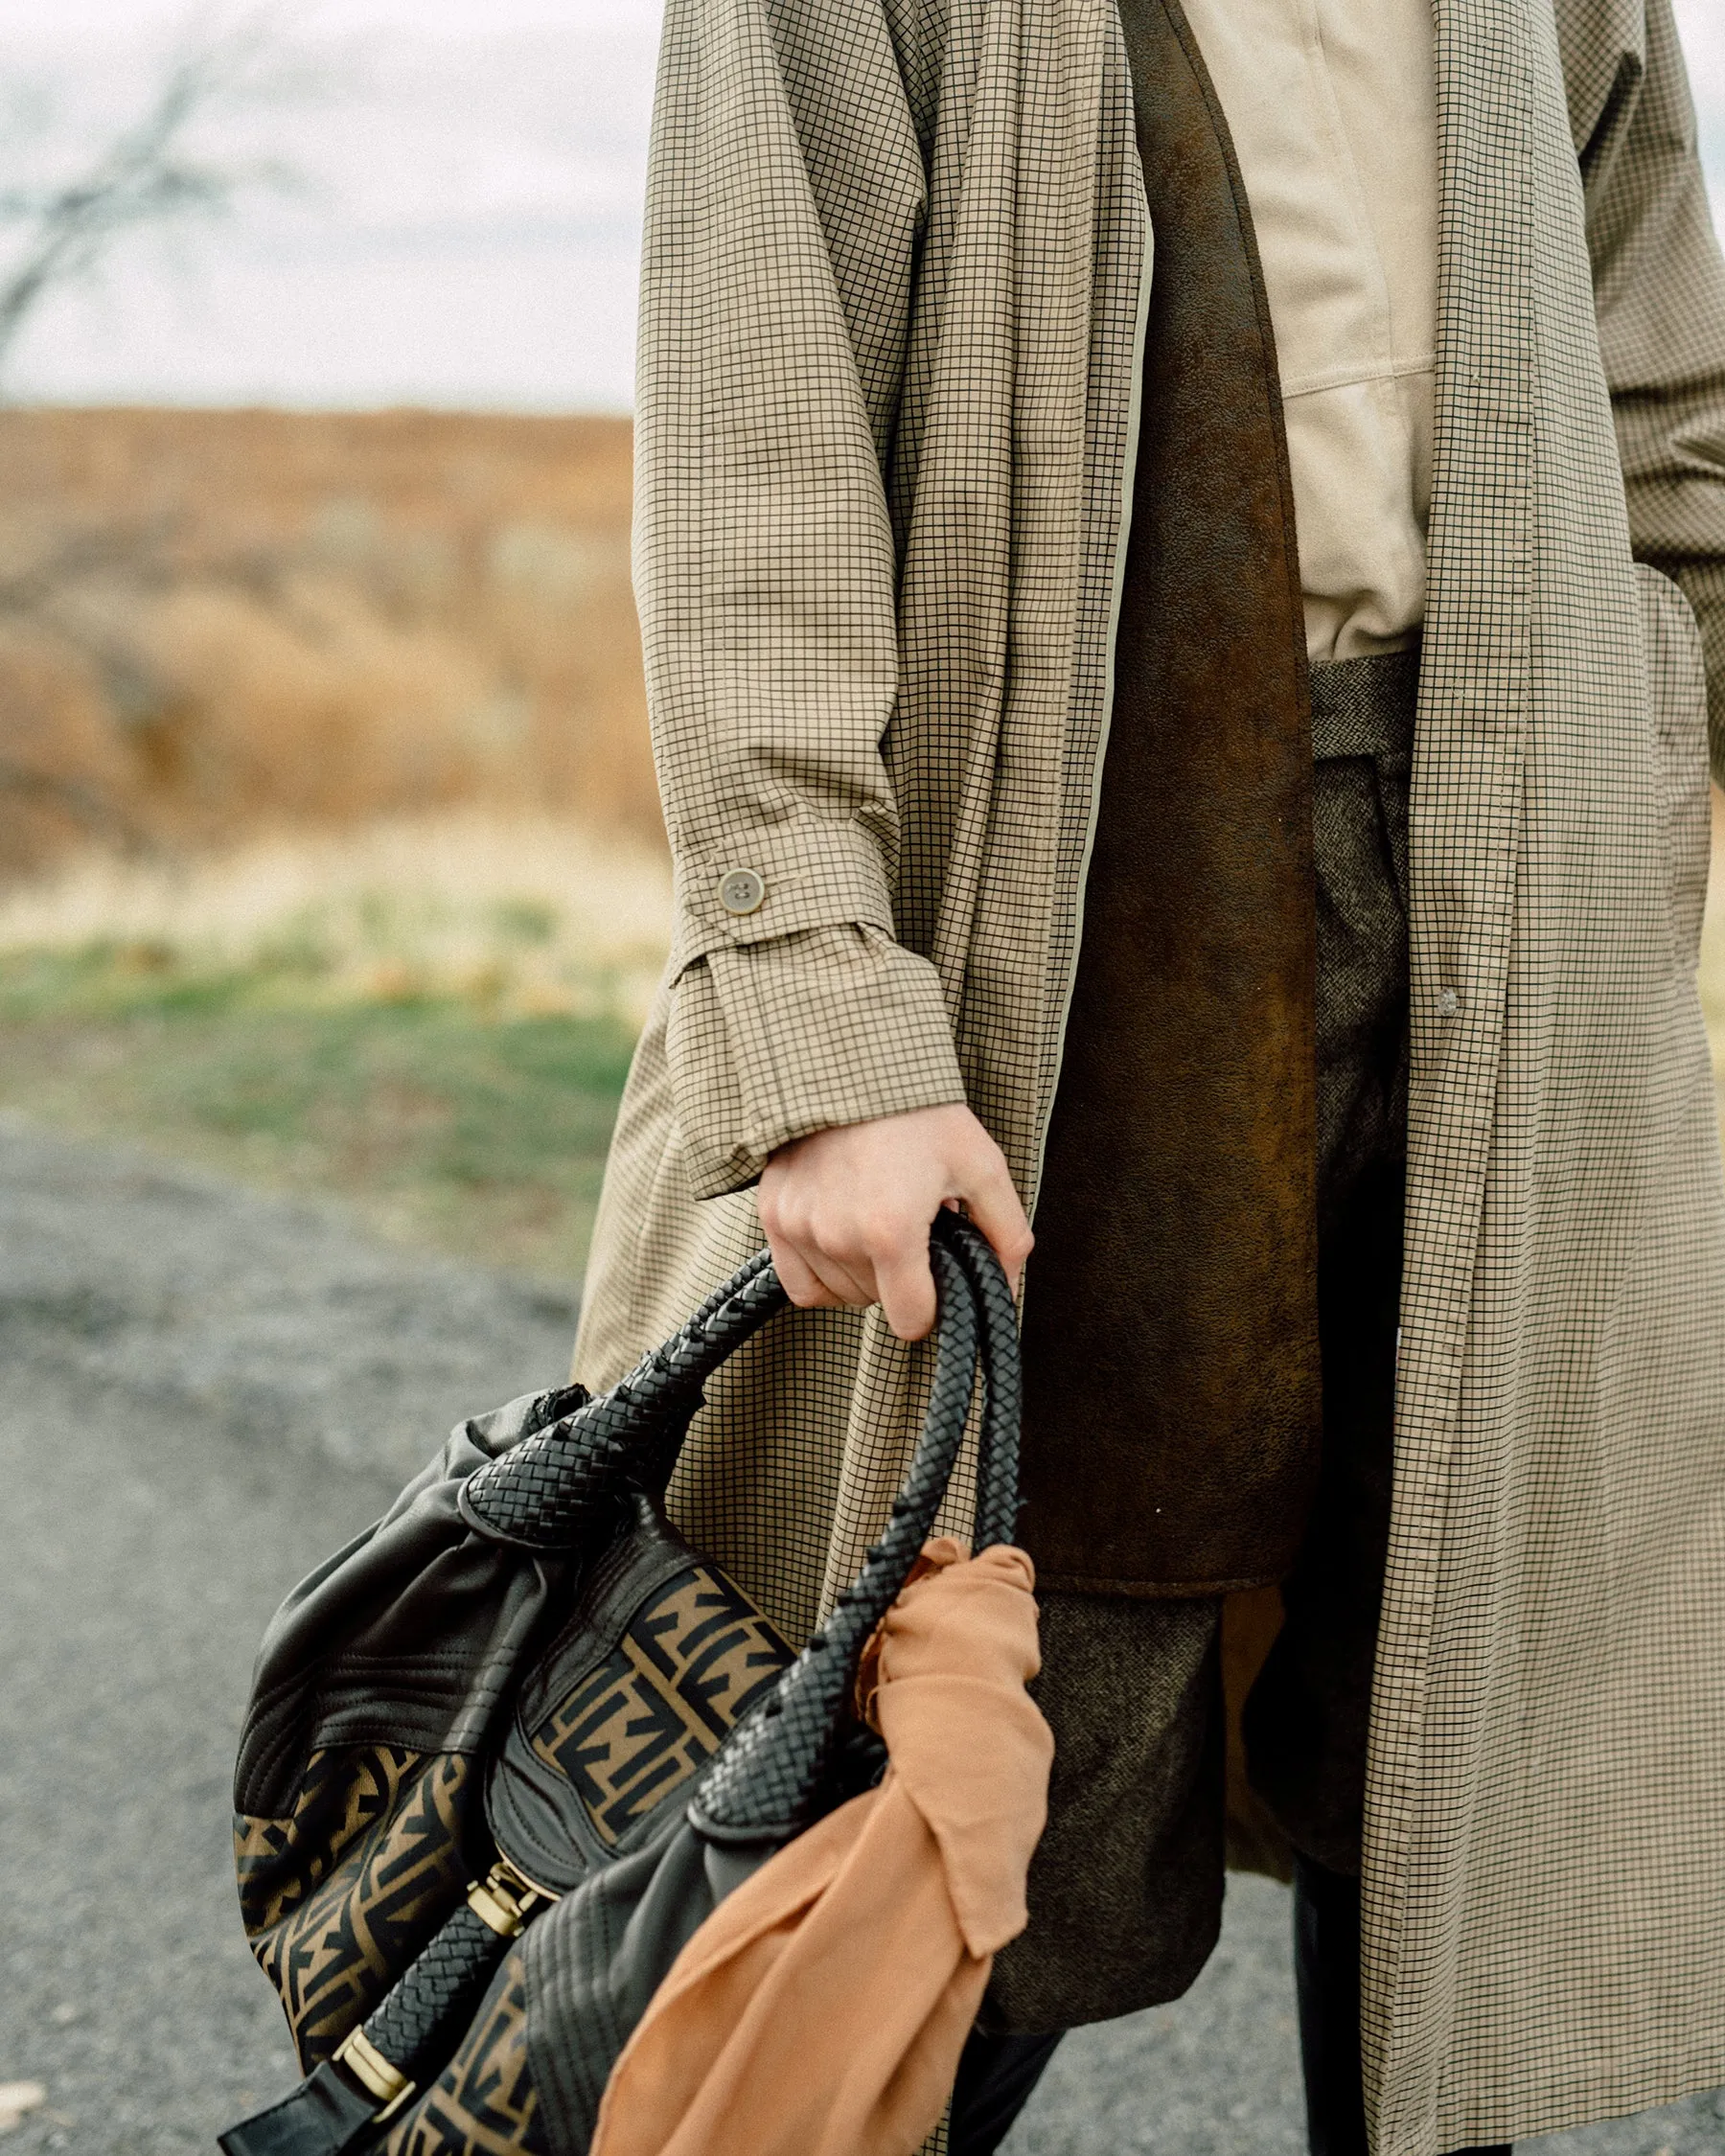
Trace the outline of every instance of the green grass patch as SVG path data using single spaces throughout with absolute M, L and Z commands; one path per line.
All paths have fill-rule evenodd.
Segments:
M 318 967 L 288 952 L 243 969 L 195 970 L 147 947 L 112 946 L 0 955 L 0 1103 L 76 1134 L 127 1141 L 274 1189 L 342 1199 L 384 1235 L 564 1280 L 581 1277 L 606 1152 L 632 1044 L 632 1028 L 614 1016 L 499 1016 L 475 999 L 410 994 L 363 1001 L 321 1001 Z

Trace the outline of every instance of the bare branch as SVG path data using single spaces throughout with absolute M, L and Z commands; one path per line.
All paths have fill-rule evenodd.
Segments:
M 277 49 L 276 17 L 265 12 L 224 28 L 192 29 L 144 113 L 72 180 L 42 191 L 0 191 L 0 221 L 24 230 L 20 253 L 0 282 L 0 370 L 4 369 L 28 320 L 48 293 L 91 271 L 121 236 L 131 230 L 225 215 L 241 195 L 264 186 L 284 187 L 292 176 L 280 162 L 240 163 L 197 156 L 194 138 L 203 124 L 256 102 L 272 88 L 265 64 Z

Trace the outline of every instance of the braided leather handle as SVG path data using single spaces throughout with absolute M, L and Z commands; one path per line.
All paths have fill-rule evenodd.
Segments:
M 764 1250 L 724 1284 L 682 1327 L 610 1390 L 490 1461 L 466 1480 L 457 1502 L 469 1524 L 489 1538 L 535 1548 L 564 1548 L 580 1541 L 615 1497 L 664 1462 L 700 1405 L 704 1383 L 731 1353 L 787 1305 L 788 1299 Z
M 985 1378 L 975 1537 L 977 1548 L 1011 1539 L 1018 1502 L 1018 1449 L 1022 1388 L 1018 1327 L 1009 1285 L 984 1236 L 960 1215 L 942 1210 L 931 1230 L 931 1257 L 939 1306 L 936 1365 L 924 1427 L 885 1534 L 870 1549 L 859 1577 L 760 1708 L 724 1745 L 702 1780 L 693 1809 L 704 1828 L 719 1836 L 750 1837 L 795 1830 L 816 1807 L 863 1647 L 898 1594 L 934 1522 L 959 1454 L 979 1362 Z M 715 1369 L 788 1302 L 767 1254 L 762 1251 L 721 1287 L 685 1324 L 612 1389 L 499 1456 L 469 1479 L 458 1501 L 469 1523 L 489 1537 L 529 1548 L 565 1548 L 581 1539 L 612 1501 L 679 1442 Z
M 1009 1283 L 986 1238 L 966 1218 L 944 1210 L 937 1217 L 932 1234 L 956 1256 L 975 1301 L 981 1329 L 980 1357 L 985 1391 L 980 1437 L 974 1547 L 978 1550 L 1013 1540 L 1019 1504 L 1019 1461 L 1023 1393 L 1021 1345 L 1017 1311 Z
M 943 1212 L 932 1239 L 931 1255 L 939 1302 L 937 1358 L 924 1427 L 885 1533 L 870 1548 L 856 1582 L 839 1595 L 827 1627 L 814 1634 L 765 1701 L 728 1738 L 702 1778 L 689 1815 L 703 1833 L 720 1840 L 789 1839 L 817 1809 L 864 1646 L 897 1597 L 933 1525 L 962 1442 L 980 1355 L 987 1386 L 979 1463 L 976 1548 L 1009 1539 L 1017 1507 L 1018 1430 L 1021 1390 L 1016 1319 L 1009 1288 L 988 1244 L 968 1222 Z
M 581 1541 L 613 1500 L 632 1485 L 664 1478 L 702 1398 L 705 1383 L 727 1358 L 789 1302 L 767 1252 L 761 1251 L 718 1289 L 683 1326 L 607 1393 L 583 1405 L 474 1471 L 457 1499 L 468 1524 L 489 1538 L 531 1548 L 566 1548 Z M 1017 1449 L 1022 1389 L 1017 1321 L 1008 1284 L 985 1239 L 966 1219 L 943 1210 L 931 1232 L 933 1246 L 953 1254 L 979 1312 L 986 1390 L 976 1546 L 1010 1539 L 1017 1506 Z
M 406 2080 L 422 2086 L 447 2063 L 451 2030 L 465 2030 L 477 2012 L 495 1971 L 513 1941 L 483 1922 L 470 1906 L 455 1910 L 362 2026 L 365 2038 Z

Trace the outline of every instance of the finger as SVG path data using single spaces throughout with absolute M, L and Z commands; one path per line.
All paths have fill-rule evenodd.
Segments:
M 791 1244 L 770 1241 L 773 1264 L 781 1284 L 793 1304 L 800 1308 L 833 1307 L 843 1299 L 829 1290 Z
M 778 1223 L 769 1234 L 770 1246 L 776 1251 L 783 1249 L 822 1289 L 821 1305 L 853 1305 L 864 1308 L 876 1299 L 871 1269 L 835 1251 L 805 1214 L 788 1224 Z
M 925 1339 L 933 1326 L 937 1312 L 936 1296 L 925 1241 L 889 1259 L 876 1261 L 875 1273 L 878 1296 L 890 1328 L 899 1339 L 908 1342 Z
M 1034 1236 L 1010 1176 L 1002 1161 L 973 1176 L 959 1193 L 966 1199 L 973 1222 L 989 1241 L 1016 1296 L 1023 1268 L 1034 1245 Z
M 839 1257 L 823 1246 L 804 1244 L 801 1254 L 840 1302 L 858 1307 L 866 1307 L 878 1299 L 872 1269 Z

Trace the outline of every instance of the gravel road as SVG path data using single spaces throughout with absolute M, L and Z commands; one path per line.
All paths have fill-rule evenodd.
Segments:
M 239 1936 L 231 1880 L 226 1791 L 251 1655 L 269 1613 L 295 1577 L 372 1518 L 459 1416 L 561 1376 L 574 1319 L 572 1300 L 556 1290 L 375 1245 L 335 1214 L 263 1198 L 136 1157 L 72 1145 L 0 1116 L 0 1472 L 9 1498 L 0 1610 L 0 2127 L 11 2150 L 68 2149 L 83 2156 L 208 2156 L 216 2130 L 288 2084 L 291 2064 L 273 2000 Z M 1186 2001 L 1070 2040 L 1008 2145 L 1010 2156 L 1296 2156 L 1302 2147 L 1283 1892 L 1267 1881 L 1236 1881 L 1222 1947 Z M 1705 2097 L 1659 2114 L 1535 2145 L 1552 2156 L 1725 2156 L 1725 2104 Z M 40 2086 L 9 2133 L 8 2084 Z

